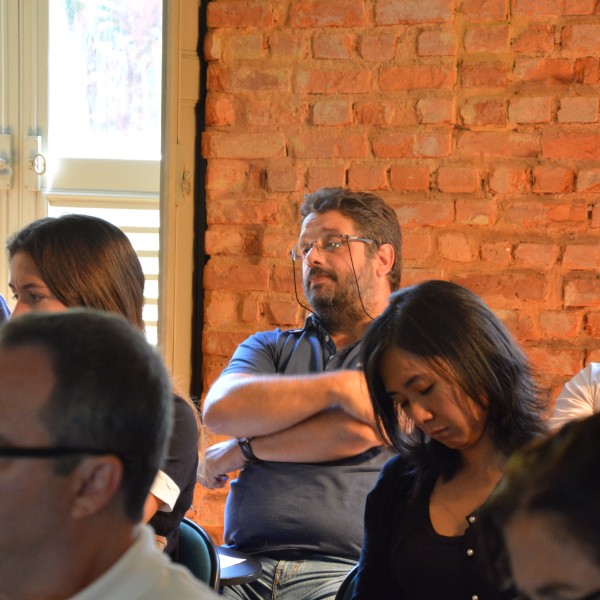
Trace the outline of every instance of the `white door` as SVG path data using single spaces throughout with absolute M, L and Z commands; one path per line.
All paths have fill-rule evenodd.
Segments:
M 162 0 L 0 0 L 0 233 L 2 239 L 35 218 L 69 212 L 82 212 L 103 217 L 121 227 L 130 238 L 139 254 L 147 279 L 145 313 L 148 337 L 153 343 L 157 342 L 159 239 L 159 206 L 161 135 Z M 7 294 L 7 268 L 4 256 L 0 268 L 0 293 Z

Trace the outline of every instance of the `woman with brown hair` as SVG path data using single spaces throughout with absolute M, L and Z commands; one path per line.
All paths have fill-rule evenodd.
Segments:
M 93 216 L 70 214 L 55 218 L 43 218 L 33 222 L 12 236 L 7 243 L 10 263 L 10 286 L 17 302 L 11 318 L 31 311 L 50 312 L 65 310 L 71 307 L 86 307 L 121 314 L 143 331 L 144 323 L 142 315 L 145 279 L 140 262 L 128 238 L 119 228 L 104 220 Z M 144 508 L 144 521 L 152 525 L 157 535 L 157 540 L 165 545 L 165 552 L 176 555 L 179 524 L 192 503 L 198 463 L 198 414 L 192 402 L 174 393 L 174 426 L 168 453 L 162 470 L 158 473 Z

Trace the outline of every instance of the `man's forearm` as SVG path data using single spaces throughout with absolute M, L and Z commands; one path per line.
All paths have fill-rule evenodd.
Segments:
M 252 441 L 252 450 L 257 457 L 262 460 L 285 462 L 324 462 L 344 459 L 361 453 L 382 443 L 372 427 L 357 420 L 340 409 L 332 409 L 323 412 L 285 430 L 270 435 L 255 437 Z
M 204 406 L 204 423 L 216 433 L 238 437 L 245 436 L 253 437 L 270 435 L 292 427 L 326 410 L 339 406 L 359 420 L 371 423 L 372 414 L 363 375 L 356 371 L 339 371 L 317 375 L 285 376 L 278 375 L 270 376 L 227 375 L 216 381 L 206 398 Z

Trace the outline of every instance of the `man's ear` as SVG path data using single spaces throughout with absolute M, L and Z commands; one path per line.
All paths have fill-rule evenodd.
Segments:
M 88 518 L 99 512 L 113 500 L 119 491 L 123 477 L 123 464 L 115 455 L 86 456 L 77 466 L 71 474 L 74 478 L 75 494 L 71 511 L 72 517 L 76 519 Z
M 395 254 L 393 246 L 388 243 L 383 243 L 378 250 L 376 269 L 377 276 L 382 277 L 386 276 L 391 270 L 394 264 Z

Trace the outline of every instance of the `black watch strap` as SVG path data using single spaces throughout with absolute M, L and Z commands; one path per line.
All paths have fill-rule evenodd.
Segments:
M 248 461 L 253 462 L 261 460 L 257 458 L 252 449 L 250 443 L 253 438 L 242 437 L 237 439 L 238 444 L 243 455 Z

